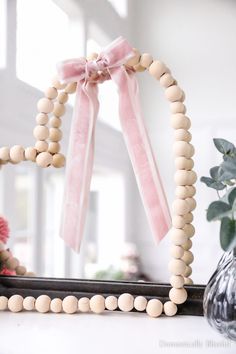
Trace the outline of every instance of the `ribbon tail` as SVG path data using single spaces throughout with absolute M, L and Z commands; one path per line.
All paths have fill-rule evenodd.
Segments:
M 66 244 L 77 252 L 79 252 L 85 224 L 89 198 L 90 185 L 93 167 L 94 153 L 94 145 L 95 125 L 99 107 L 99 103 L 97 97 L 97 85 L 88 83 L 83 85 L 77 84 L 76 102 L 72 121 L 70 137 L 70 142 L 67 159 L 65 186 L 62 220 L 60 234 Z
M 124 67 L 110 69 L 110 76 L 118 86 L 119 94 L 119 107 L 121 124 L 125 140 L 135 174 L 137 182 L 149 223 L 153 234 L 158 243 L 163 238 L 170 229 L 171 219 L 167 201 L 164 191 L 151 146 L 141 113 L 138 86 L 134 73 L 127 73 Z

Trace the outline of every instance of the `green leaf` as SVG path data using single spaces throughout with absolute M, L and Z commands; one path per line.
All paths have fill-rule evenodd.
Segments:
M 236 221 L 231 219 L 228 217 L 224 217 L 221 222 L 220 235 L 220 242 L 221 246 L 224 251 L 230 251 L 234 248 L 236 247 Z
M 231 206 L 228 204 L 224 202 L 220 201 L 215 201 L 210 204 L 207 211 L 207 220 L 209 221 L 222 219 L 224 217 L 229 215 L 231 211 Z
M 217 181 L 218 179 L 220 166 L 214 166 L 216 167 L 212 167 L 210 170 L 210 175 L 213 179 Z
M 231 206 L 232 208 L 234 204 L 236 199 L 236 188 L 233 188 L 229 194 L 228 197 L 228 201 Z
M 228 157 L 221 165 L 221 167 L 223 171 L 222 175 L 221 175 L 219 180 L 222 180 L 224 178 L 226 180 L 235 179 L 236 177 L 236 158 L 230 157 Z
M 230 142 L 224 139 L 214 138 L 216 139 L 213 139 L 214 144 L 218 151 L 225 155 L 236 152 L 235 151 L 235 146 Z
M 217 181 L 216 182 L 213 178 L 207 177 L 203 177 L 205 176 L 201 177 L 200 181 L 204 183 L 209 187 L 217 190 L 222 190 L 227 187 L 222 183 Z

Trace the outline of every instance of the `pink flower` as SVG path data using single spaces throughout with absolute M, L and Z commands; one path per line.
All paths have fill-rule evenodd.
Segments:
M 9 236 L 9 229 L 7 220 L 0 216 L 0 241 L 3 241 L 1 242 L 6 243 Z
M 0 272 L 1 275 L 16 275 L 15 271 L 7 269 L 5 266 Z

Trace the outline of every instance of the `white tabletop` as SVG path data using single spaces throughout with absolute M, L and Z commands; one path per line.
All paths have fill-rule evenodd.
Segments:
M 87 354 L 150 354 L 179 353 L 224 354 L 236 353 L 236 344 L 227 340 L 212 329 L 203 317 L 181 316 L 176 316 L 172 318 L 163 317 L 155 319 L 149 317 L 145 314 L 129 313 L 105 313 L 101 315 L 89 314 L 78 314 L 74 315 L 58 314 L 18 313 L 0 312 L 0 354 L 47 354 L 51 353 L 60 354 L 76 353 Z

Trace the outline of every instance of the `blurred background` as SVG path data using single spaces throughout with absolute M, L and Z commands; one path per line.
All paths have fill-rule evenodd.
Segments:
M 33 129 L 35 124 L 36 104 L 55 72 L 55 64 L 62 59 L 82 56 L 99 50 L 121 34 L 142 52 L 150 52 L 154 58 L 164 61 L 186 93 L 187 114 L 191 117 L 193 140 L 196 149 L 195 169 L 199 176 L 208 174 L 208 170 L 221 159 L 213 146 L 212 137 L 221 137 L 236 142 L 235 127 L 236 49 L 235 45 L 236 23 L 236 2 L 232 0 L 137 0 L 0 0 L 0 146 L 19 144 L 26 146 L 34 145 Z M 119 124 L 116 89 L 111 82 L 105 82 L 100 88 L 101 104 L 96 134 L 96 152 L 87 223 L 81 251 L 78 255 L 68 249 L 58 235 L 64 182 L 64 170 L 47 169 L 43 170 L 30 163 L 3 166 L 0 173 L 0 213 L 6 216 L 10 222 L 11 234 L 9 246 L 14 254 L 31 270 L 41 276 L 108 279 L 138 279 L 168 282 L 169 240 L 167 236 L 156 246 L 150 231 L 139 195 Z M 143 112 L 170 205 L 174 197 L 172 142 L 169 107 L 159 86 L 149 75 L 138 73 Z M 208 224 L 205 218 L 206 209 L 209 203 L 216 198 L 215 194 L 198 181 L 196 197 L 198 204 L 195 214 L 196 235 L 193 240 L 194 261 L 192 278 L 197 283 L 205 283 L 213 271 L 221 254 L 218 238 L 218 224 Z M 63 122 L 62 150 L 66 154 L 73 103 L 71 98 Z

